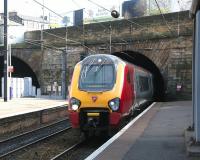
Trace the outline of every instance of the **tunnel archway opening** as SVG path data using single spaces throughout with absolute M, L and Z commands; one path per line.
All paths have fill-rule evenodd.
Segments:
M 154 91 L 154 97 L 155 101 L 163 101 L 164 99 L 165 88 L 164 81 L 162 74 L 161 75 L 160 71 L 156 65 L 147 57 L 138 52 L 132 51 L 125 51 L 121 52 L 115 52 L 111 54 L 114 55 L 128 62 L 136 65 L 146 69 L 147 70 L 152 73 L 153 77 Z
M 37 87 L 35 88 L 40 88 L 40 86 L 37 78 L 35 73 L 33 71 L 28 64 L 16 57 L 12 56 L 12 66 L 14 66 L 14 72 L 12 73 L 12 77 L 16 77 L 20 78 L 27 77 L 31 77 L 32 79 L 32 85 L 35 86 Z M 0 56 L 0 98 L 2 95 L 1 90 L 2 92 L 2 85 L 1 87 L 2 83 L 2 77 L 4 76 L 3 73 L 4 66 L 2 65 L 4 64 L 3 61 L 4 61 L 3 56 Z

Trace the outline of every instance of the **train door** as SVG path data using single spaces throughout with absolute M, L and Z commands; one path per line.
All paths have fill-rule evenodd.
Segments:
M 148 79 L 149 77 L 149 100 L 151 100 L 153 96 L 154 91 L 153 84 L 153 76 L 151 75 L 149 75 Z
M 139 107 L 140 95 L 140 89 L 138 88 L 140 88 L 139 84 L 140 86 L 139 81 L 139 75 L 137 74 L 139 74 L 137 69 L 135 67 L 134 77 L 133 75 L 134 79 L 134 90 L 135 94 L 134 92 L 135 96 L 134 103 L 134 108 L 138 108 Z
M 125 84 L 126 88 L 126 98 L 127 102 L 126 103 L 126 107 L 125 112 L 126 112 L 128 113 L 130 109 L 133 104 L 133 97 L 132 99 L 133 95 L 133 90 L 134 86 L 131 84 L 133 84 L 133 80 L 131 75 L 133 74 L 133 70 L 132 72 L 131 67 L 128 67 L 128 68 L 127 72 L 125 76 L 126 76 L 126 86 Z

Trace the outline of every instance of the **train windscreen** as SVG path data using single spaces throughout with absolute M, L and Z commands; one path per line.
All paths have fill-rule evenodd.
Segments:
M 110 90 L 113 88 L 115 81 L 115 68 L 113 64 L 94 64 L 90 65 L 86 64 L 82 66 L 79 82 L 79 89 L 89 91 L 101 91 Z

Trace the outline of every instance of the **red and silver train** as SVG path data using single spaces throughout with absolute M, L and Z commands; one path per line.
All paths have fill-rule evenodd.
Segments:
M 114 128 L 118 128 L 121 122 L 124 118 L 133 114 L 135 110 L 139 108 L 144 103 L 152 100 L 153 94 L 153 89 L 152 74 L 144 69 L 134 65 L 126 62 L 116 56 L 103 54 L 98 54 L 96 55 L 92 55 L 87 57 L 76 65 L 74 69 L 71 85 L 69 92 L 69 105 L 68 109 L 69 113 L 69 117 L 73 128 L 80 128 L 81 132 L 87 133 L 91 130 L 99 131 L 107 131 Z

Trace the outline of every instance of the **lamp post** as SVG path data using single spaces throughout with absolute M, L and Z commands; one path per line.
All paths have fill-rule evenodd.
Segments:
M 8 15 L 7 4 L 7 0 L 4 0 L 4 102 L 7 102 L 8 94 L 8 86 L 7 82 L 8 76 L 8 45 L 7 41 L 8 43 L 7 34 L 7 25 Z
M 62 95 L 63 99 L 66 99 L 66 93 L 67 95 L 66 88 L 67 90 L 66 85 L 66 55 L 67 57 L 66 53 L 67 54 L 65 50 L 63 50 L 62 53 L 62 85 L 61 89 L 62 91 Z
M 11 45 L 9 42 L 8 47 L 8 70 L 9 76 L 8 74 L 9 79 L 8 77 L 9 81 L 6 82 L 10 82 L 8 84 L 9 92 L 8 90 L 9 95 L 8 93 L 10 101 L 12 98 L 12 73 L 14 69 L 12 65 L 11 58 L 12 54 L 11 56 Z

